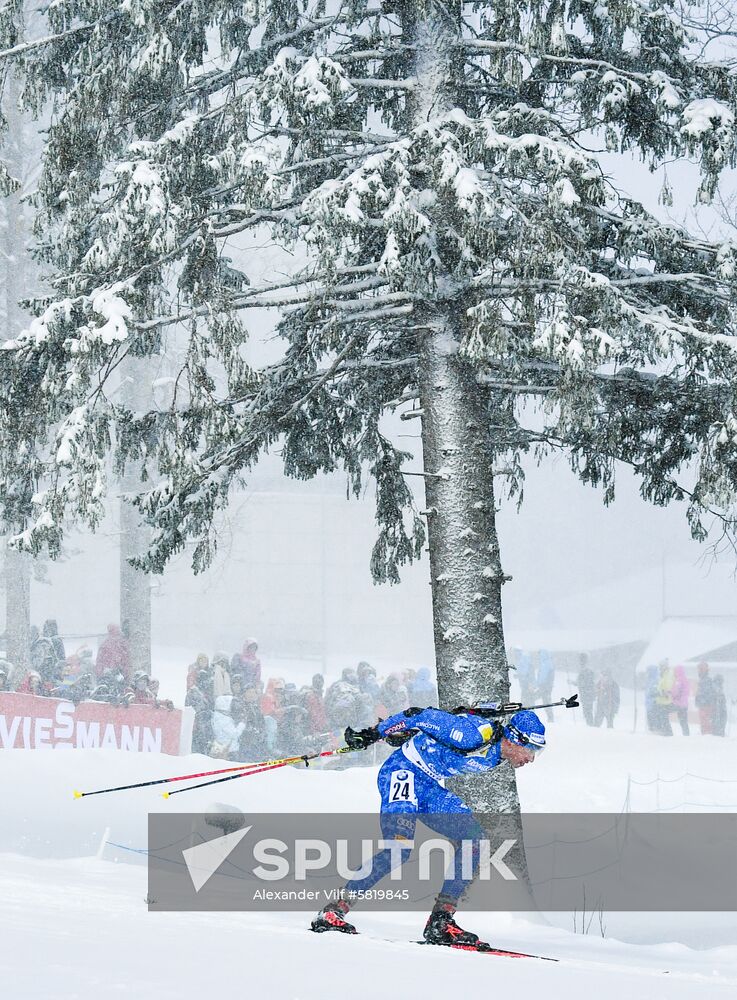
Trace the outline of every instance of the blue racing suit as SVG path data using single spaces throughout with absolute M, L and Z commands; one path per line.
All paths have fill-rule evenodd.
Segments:
M 473 874 L 478 867 L 478 840 L 484 837 L 484 831 L 466 804 L 457 796 L 444 788 L 440 782 L 447 777 L 490 770 L 501 762 L 501 744 L 490 721 L 479 715 L 452 714 L 429 707 L 416 715 L 397 714 L 381 722 L 377 729 L 382 736 L 398 734 L 406 730 L 419 731 L 388 758 L 379 771 L 377 782 L 381 797 L 381 826 L 384 839 L 412 841 L 418 816 L 429 827 L 454 842 L 469 840 L 473 842 Z M 370 875 L 346 883 L 347 892 L 361 893 L 371 888 L 392 869 L 393 863 L 405 864 L 411 853 L 411 848 L 395 853 L 387 848 L 375 854 Z M 446 878 L 440 894 L 447 900 L 457 900 L 475 876 L 463 877 L 460 852 L 457 846 L 453 873 Z

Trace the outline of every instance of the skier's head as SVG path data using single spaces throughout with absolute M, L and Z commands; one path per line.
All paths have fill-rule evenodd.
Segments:
M 546 745 L 545 738 L 545 727 L 534 711 L 528 710 L 523 710 L 514 714 L 503 728 L 503 737 L 501 743 L 502 757 L 509 762 L 516 768 L 521 767 L 535 759 L 536 754 L 542 751 Z

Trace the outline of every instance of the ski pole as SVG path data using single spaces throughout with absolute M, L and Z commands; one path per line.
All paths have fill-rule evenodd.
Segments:
M 174 795 L 220 783 L 238 778 L 250 776 L 286 766 L 301 761 L 309 768 L 309 761 L 315 759 L 329 757 L 341 754 L 353 752 L 362 748 L 354 748 L 346 746 L 324 752 L 284 759 L 280 761 L 273 762 L 247 770 L 242 770 L 238 773 L 225 776 L 169 792 L 161 793 L 165 799 Z
M 298 762 L 304 758 L 300 755 L 294 757 L 239 765 L 220 769 L 158 779 L 125 785 L 100 789 L 86 792 L 74 791 L 74 799 L 95 795 L 157 785 L 164 783 L 174 782 L 246 770 L 277 764 Z

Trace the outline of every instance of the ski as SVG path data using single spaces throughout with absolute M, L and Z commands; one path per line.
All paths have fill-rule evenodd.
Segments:
M 558 962 L 558 959 L 546 956 L 495 948 L 487 945 L 482 947 L 471 945 L 458 944 L 440 945 L 430 944 L 429 942 L 417 940 L 413 943 L 433 947 L 440 947 L 474 952 L 501 957 L 518 958 L 530 958 L 534 959 L 554 962 Z
M 495 948 L 483 943 L 479 946 L 474 945 L 454 944 L 441 945 L 422 940 L 416 940 L 409 942 L 404 942 L 400 940 L 385 938 L 378 938 L 372 935 L 362 934 L 354 929 L 349 931 L 336 927 L 323 927 L 317 928 L 312 925 L 311 930 L 317 933 L 322 933 L 326 931 L 347 933 L 351 936 L 358 936 L 394 945 L 408 943 L 432 947 L 446 948 L 473 952 L 500 957 L 515 958 L 528 958 L 546 961 L 556 962 L 560 959 L 535 954 Z

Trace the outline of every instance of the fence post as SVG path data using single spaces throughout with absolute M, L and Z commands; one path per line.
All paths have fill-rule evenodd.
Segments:
M 105 828 L 105 829 L 103 834 L 95 856 L 98 859 L 102 859 L 105 848 L 109 840 L 111 830 L 109 826 Z

